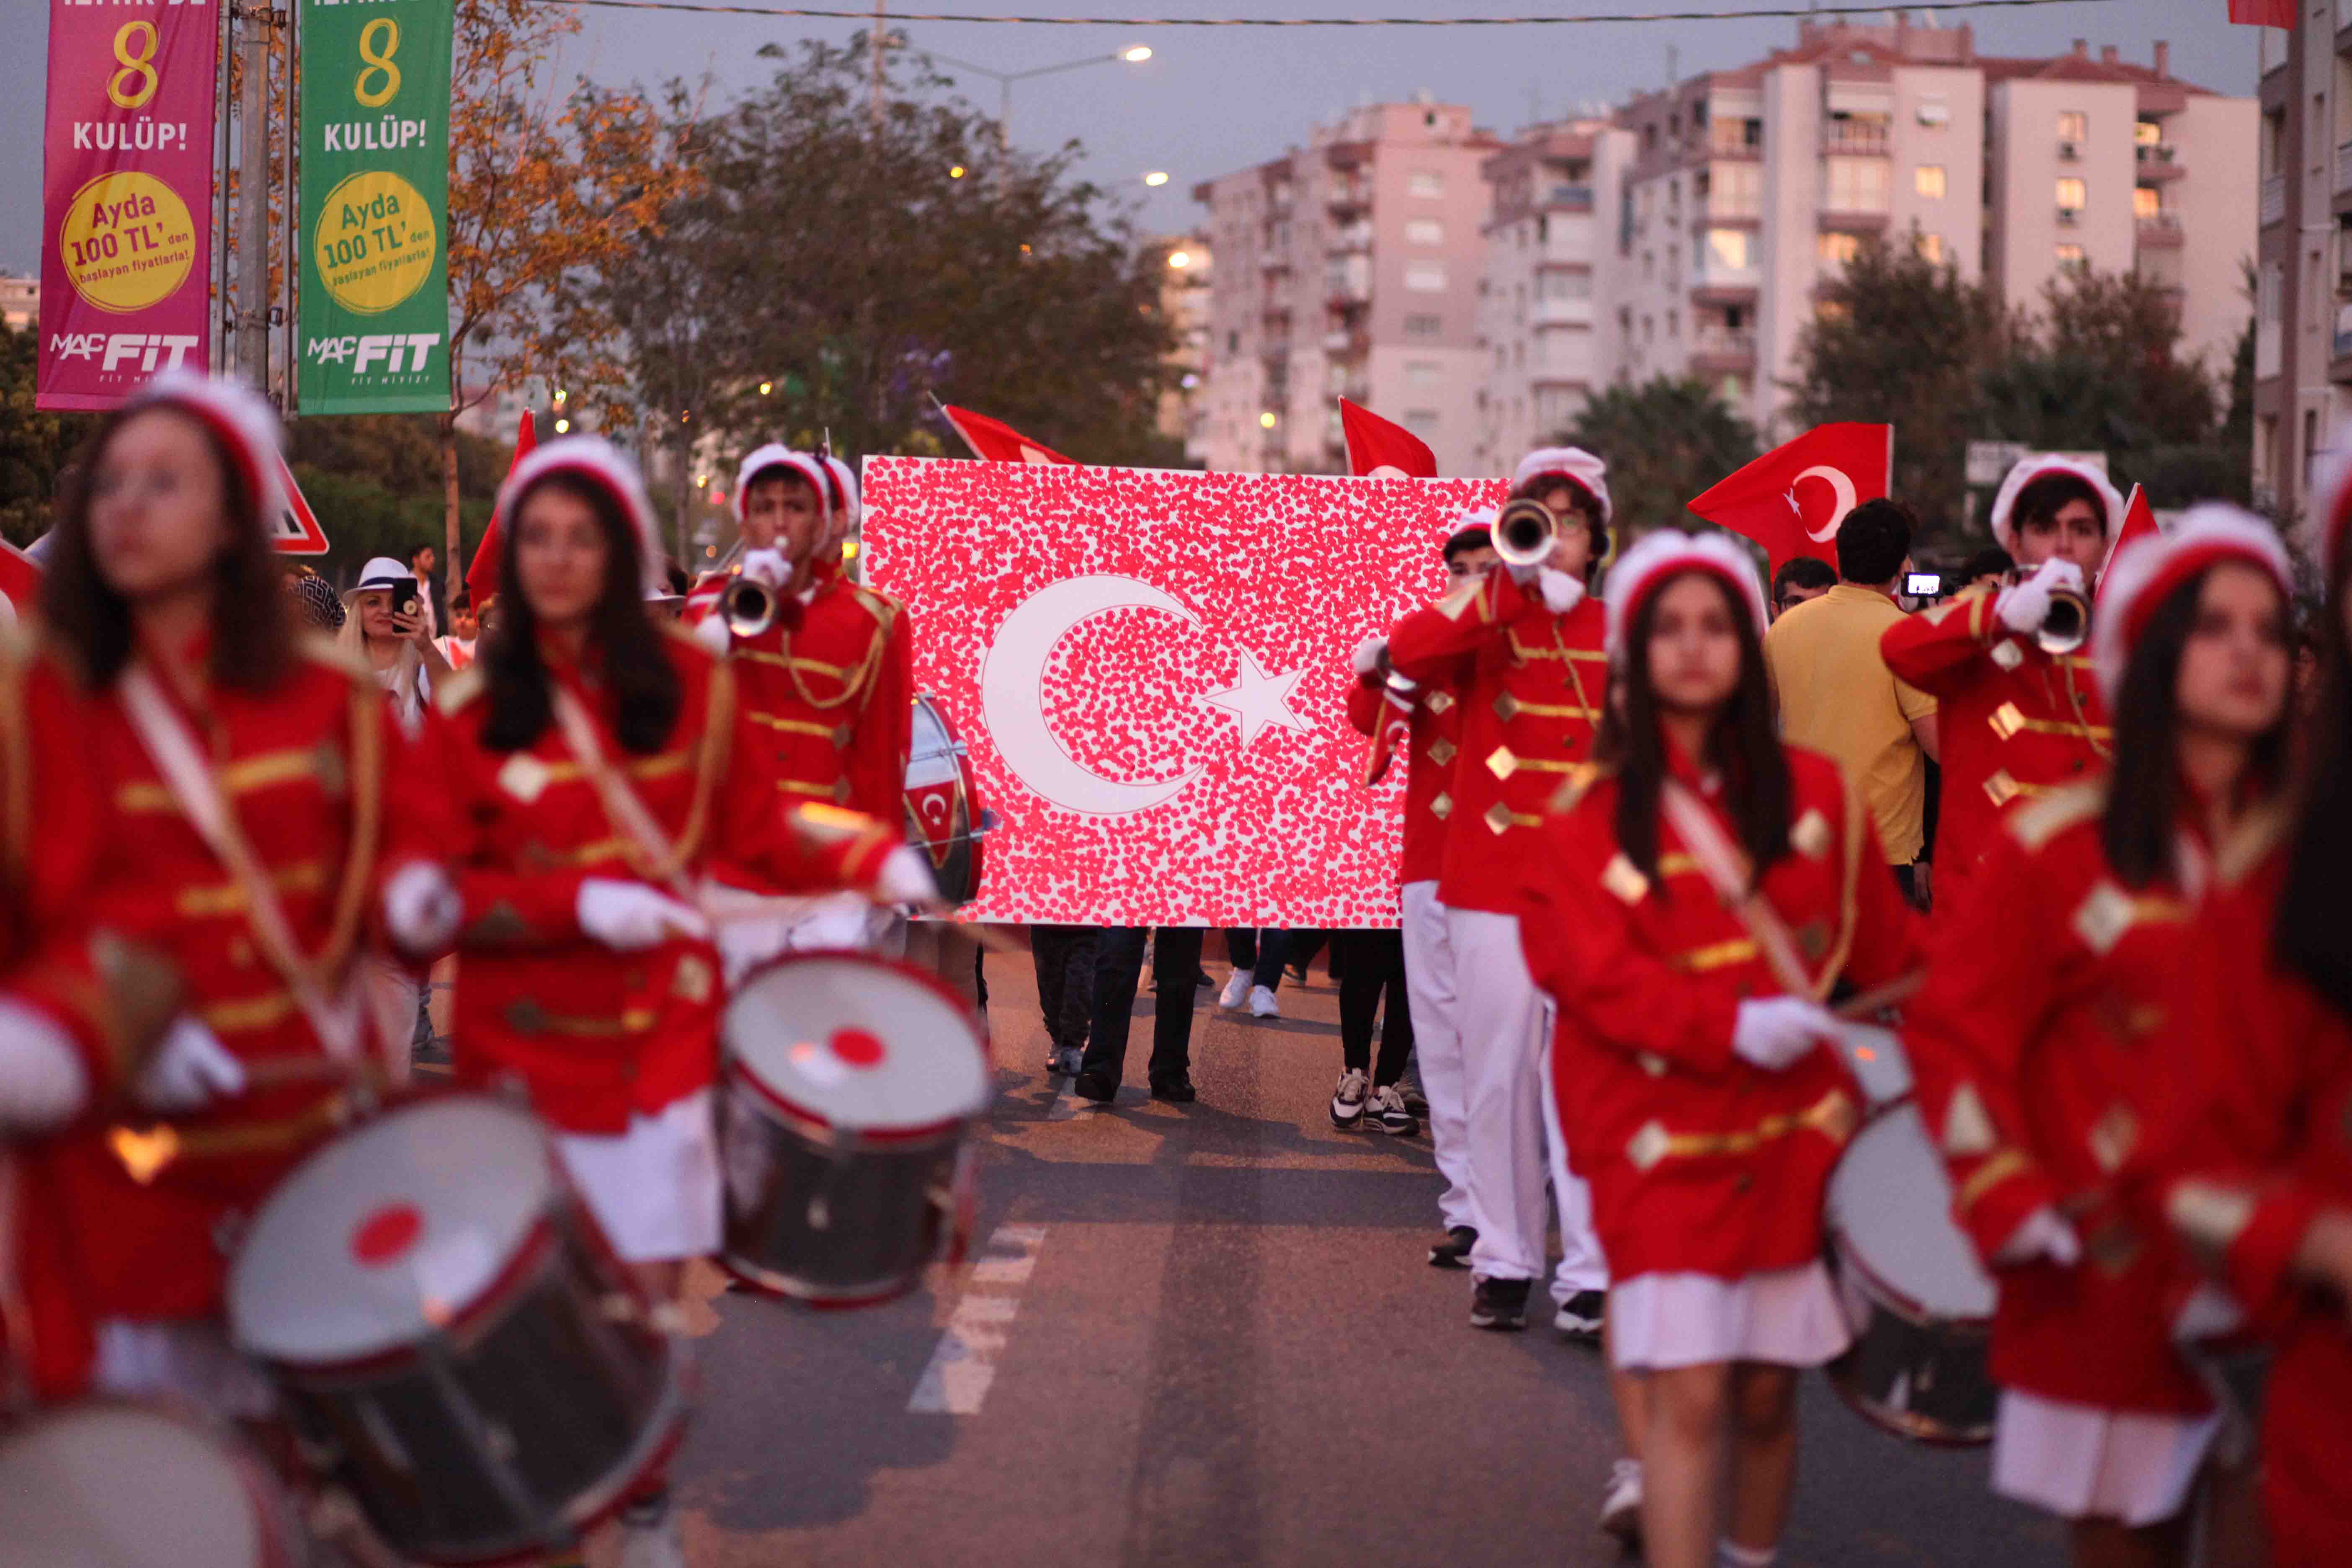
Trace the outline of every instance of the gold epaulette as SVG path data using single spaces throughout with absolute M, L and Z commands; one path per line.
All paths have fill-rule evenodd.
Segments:
M 894 626 L 904 609 L 903 603 L 892 596 L 855 583 L 845 582 L 856 603 L 873 616 L 887 635 Z
M 2008 830 L 2027 850 L 2037 853 L 2067 829 L 2098 816 L 2104 810 L 2107 796 L 2107 782 L 2102 778 L 2053 787 L 2016 810 L 2007 820 Z
M 1570 775 L 1554 794 L 1548 804 L 1547 812 L 1552 816 L 1563 815 L 1574 811 L 1593 787 L 1604 780 L 1613 778 L 1617 770 L 1614 763 L 1593 763 Z
M 435 705 L 444 717 L 455 717 L 478 698 L 486 688 L 486 678 L 478 665 L 472 665 L 437 685 L 435 690 Z

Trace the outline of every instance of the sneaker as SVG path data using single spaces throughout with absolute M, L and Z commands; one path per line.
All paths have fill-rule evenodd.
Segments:
M 1251 995 L 1253 978 L 1253 970 L 1236 968 L 1232 973 L 1217 999 L 1217 1007 L 1226 1010 L 1239 1009 Z
M 1410 1137 L 1417 1135 L 1420 1130 L 1420 1122 L 1409 1110 L 1399 1089 L 1393 1084 L 1375 1091 L 1370 1114 L 1366 1119 L 1373 1131 L 1392 1135 Z
M 1063 1047 L 1057 1053 L 1058 1064 L 1055 1070 L 1061 1076 L 1076 1078 L 1083 1068 L 1084 1050 L 1082 1047 L 1071 1046 Z
M 652 1501 L 629 1505 L 621 1511 L 620 1568 L 685 1568 L 686 1561 L 679 1518 L 667 1493 Z
M 1082 1072 L 1076 1075 L 1072 1090 L 1081 1099 L 1098 1104 L 1108 1105 L 1115 1098 L 1118 1085 L 1108 1076 L 1098 1072 Z
M 1554 1321 L 1555 1330 L 1564 1338 L 1583 1343 L 1598 1343 L 1601 1337 L 1606 1302 L 1606 1293 L 1597 1289 L 1576 1291 L 1558 1308 Z
M 1415 1116 L 1424 1118 L 1429 1114 L 1429 1105 L 1417 1078 L 1408 1077 L 1400 1080 L 1398 1086 L 1405 1109 Z
M 1360 1069 L 1349 1068 L 1343 1072 L 1329 1105 L 1329 1116 L 1333 1126 L 1347 1131 L 1359 1130 L 1363 1123 L 1367 1101 L 1370 1092 L 1367 1074 Z
M 1253 986 L 1248 993 L 1249 1010 L 1252 1016 L 1258 1018 L 1279 1018 L 1281 1015 L 1274 991 L 1263 986 Z
M 1643 1498 L 1643 1469 L 1639 1459 L 1622 1458 L 1614 1461 L 1598 1521 L 1599 1530 L 1615 1538 L 1627 1552 L 1639 1553 L 1642 1548 L 1642 1508 Z
M 1526 1328 L 1527 1305 L 1531 1281 L 1525 1279 L 1506 1279 L 1479 1277 L 1475 1279 L 1470 1321 L 1474 1328 L 1501 1331 L 1516 1331 Z
M 1428 1260 L 1430 1267 L 1449 1269 L 1467 1268 L 1469 1254 L 1477 1238 L 1476 1228 L 1467 1226 L 1456 1226 L 1449 1228 L 1444 1238 L 1429 1248 Z

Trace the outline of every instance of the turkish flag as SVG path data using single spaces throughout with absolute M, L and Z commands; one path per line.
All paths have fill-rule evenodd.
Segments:
M 37 603 L 43 574 L 40 565 L 28 555 L 5 540 L 0 540 L 0 626 L 11 626 L 23 615 L 30 612 Z
M 2230 0 L 2228 20 L 2234 24 L 2290 28 L 2297 25 L 2297 0 Z
M 916 685 L 957 716 L 980 791 L 1003 822 L 988 842 L 988 877 L 966 918 L 991 921 L 1364 927 L 1396 924 L 1402 770 L 1372 793 L 1362 790 L 1362 741 L 1345 716 L 1355 647 L 1444 591 L 1437 544 L 1464 511 L 1501 501 L 1503 480 L 1388 480 L 980 463 L 889 457 L 866 459 L 866 560 L 872 585 L 906 602 L 913 631 Z
M 1411 431 L 1343 397 L 1339 402 L 1351 473 L 1365 477 L 1437 479 L 1437 465 L 1432 449 Z
M 1856 504 L 1885 495 L 1891 467 L 1894 432 L 1892 425 L 1838 423 L 1818 426 L 1744 466 L 1688 503 L 1690 511 L 1754 541 L 1767 550 L 1774 574 L 1792 556 L 1812 556 L 1834 565 L 1836 528 Z
M 2095 597 L 2104 592 L 2108 573 L 2118 551 L 2128 542 L 2160 532 L 2158 521 L 2141 486 L 2135 483 L 2127 500 L 2123 522 L 2102 562 L 2098 581 L 2095 589 Z
M 498 592 L 502 543 L 499 521 L 495 511 L 466 574 L 465 582 L 469 602 L 478 615 L 488 599 Z M 535 426 L 532 415 L 528 409 L 522 414 L 509 473 L 536 447 Z
M 976 457 L 987 461 L 1036 465 L 1073 465 L 1075 461 L 1026 437 L 1002 422 L 954 405 L 940 405 L 940 410 Z

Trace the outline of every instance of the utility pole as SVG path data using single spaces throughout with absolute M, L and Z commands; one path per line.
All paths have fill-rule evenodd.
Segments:
M 269 39 L 272 15 L 268 0 L 250 0 L 236 8 L 241 44 L 242 83 L 240 145 L 238 174 L 238 262 L 236 291 L 236 372 L 265 396 L 269 395 L 268 339 L 269 335 L 268 142 L 266 124 Z
M 887 43 L 885 0 L 875 0 L 874 17 L 870 38 L 870 59 L 871 80 L 869 101 L 869 115 L 873 132 L 878 138 L 884 127 L 885 110 L 885 53 Z

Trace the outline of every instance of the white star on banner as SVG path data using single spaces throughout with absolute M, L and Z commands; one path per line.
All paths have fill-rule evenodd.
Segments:
M 1195 703 L 1224 710 L 1233 714 L 1241 731 L 1241 744 L 1247 748 L 1266 727 L 1280 726 L 1307 733 L 1311 726 L 1290 708 L 1287 697 L 1305 672 L 1303 668 L 1270 676 L 1245 648 L 1240 653 L 1240 669 L 1236 685 L 1217 692 L 1194 697 Z

